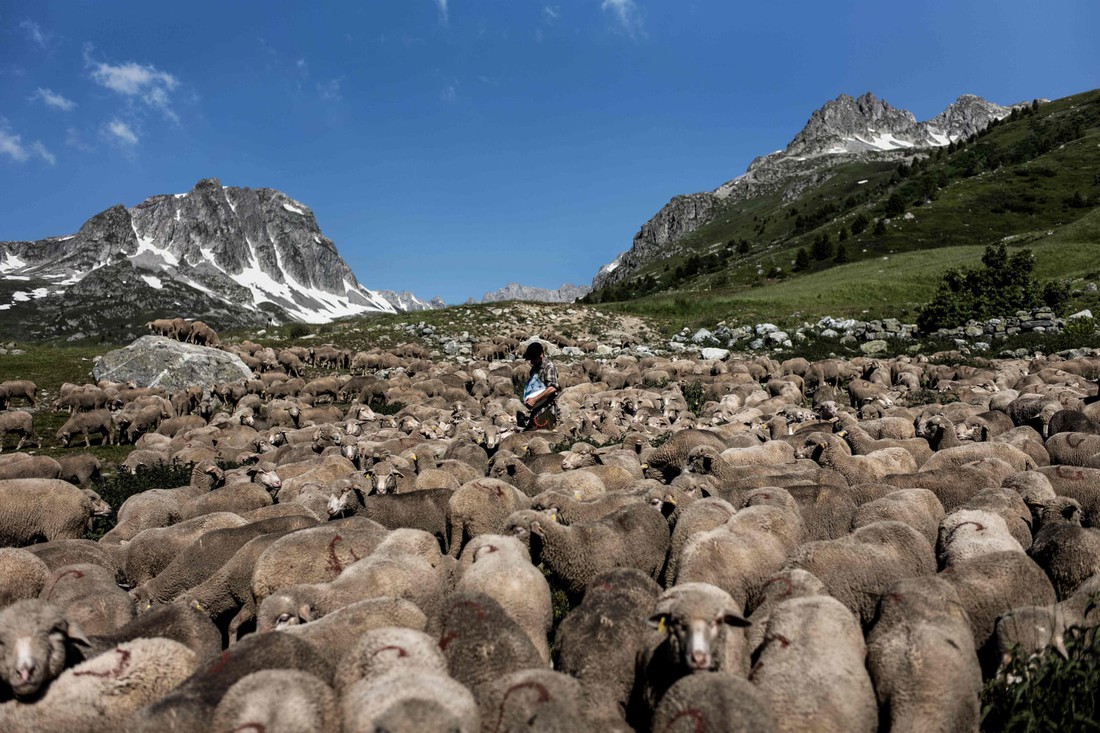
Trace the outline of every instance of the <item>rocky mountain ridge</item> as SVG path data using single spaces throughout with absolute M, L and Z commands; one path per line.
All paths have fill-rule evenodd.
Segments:
M 813 113 L 804 127 L 783 150 L 756 158 L 745 173 L 708 192 L 676 196 L 640 228 L 630 248 L 599 269 L 592 282 L 595 290 L 626 280 L 647 263 L 677 254 L 676 244 L 680 239 L 712 221 L 719 212 L 731 204 L 760 196 L 779 193 L 788 201 L 797 199 L 802 192 L 827 180 L 832 169 L 847 162 L 866 160 L 901 160 L 973 135 L 995 120 L 1007 117 L 1013 108 L 994 104 L 974 95 L 964 94 L 932 119 L 919 123 L 911 112 L 898 109 L 869 92 L 857 98 L 844 94 L 827 103 Z
M 496 291 L 484 293 L 480 303 L 488 303 L 510 301 L 528 301 L 552 303 L 571 303 L 591 292 L 591 288 L 586 285 L 579 286 L 567 283 L 556 289 L 549 289 L 522 285 L 512 281 Z
M 362 287 L 330 239 L 323 235 L 309 207 L 279 191 L 224 186 L 216 179 L 203 179 L 188 193 L 153 196 L 130 209 L 118 204 L 90 218 L 76 234 L 33 241 L 0 242 L 0 308 L 9 322 L 30 321 L 38 337 L 90 336 L 167 314 L 201 318 L 217 327 L 256 326 L 289 321 L 324 323 L 338 317 L 430 307 L 410 294 L 385 294 Z

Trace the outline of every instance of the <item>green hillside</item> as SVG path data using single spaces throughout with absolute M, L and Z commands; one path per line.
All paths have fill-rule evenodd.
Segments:
M 1020 110 L 969 140 L 934 151 L 911 166 L 885 161 L 848 163 L 831 170 L 829 178 L 791 203 L 771 195 L 733 204 L 710 223 L 677 242 L 681 254 L 649 264 L 629 280 L 589 295 L 588 302 L 617 303 L 616 310 L 655 315 L 746 320 L 753 318 L 781 319 L 792 314 L 902 316 L 929 298 L 946 268 L 978 263 L 985 245 L 1000 243 L 1033 249 L 1037 258 L 1036 275 L 1048 278 L 1094 278 L 1100 275 L 1100 222 L 1095 214 L 1100 201 L 1100 89 Z

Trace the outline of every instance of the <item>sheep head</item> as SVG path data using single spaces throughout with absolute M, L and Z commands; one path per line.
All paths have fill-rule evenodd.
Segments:
M 651 628 L 667 635 L 668 649 L 674 662 L 688 673 L 718 670 L 724 661 L 727 629 L 751 626 L 729 594 L 706 583 L 687 583 L 665 593 L 657 602 L 654 613 L 647 621 Z
M 36 599 L 20 600 L 0 612 L 0 678 L 7 682 L 17 697 L 25 698 L 37 695 L 63 671 L 68 656 L 75 653 L 79 656 L 82 650 L 90 647 L 90 643 L 77 625 L 66 620 L 58 608 Z

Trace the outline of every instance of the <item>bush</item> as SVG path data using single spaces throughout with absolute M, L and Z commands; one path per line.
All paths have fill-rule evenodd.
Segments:
M 298 323 L 293 323 L 288 330 L 288 336 L 294 339 L 301 338 L 311 333 L 310 329 L 306 324 Z
M 700 381 L 694 381 L 681 388 L 689 411 L 694 415 L 698 416 L 701 410 L 702 406 L 706 400 L 703 386 Z
M 987 247 L 982 258 L 982 268 L 954 269 L 946 273 L 933 299 L 919 309 L 917 324 L 922 332 L 929 333 L 938 329 L 958 327 L 972 319 L 980 320 L 1012 313 L 1020 309 L 1029 310 L 1045 306 L 1055 309 L 1063 305 L 1068 295 L 1068 288 L 1054 283 L 1041 283 L 1033 279 L 1034 259 L 1031 250 L 1025 249 L 1009 256 L 1004 245 Z
M 1065 635 L 1066 659 L 1052 651 L 1032 661 L 1017 655 L 1007 670 L 1011 683 L 1004 679 L 996 679 L 987 684 L 982 695 L 983 705 L 981 727 L 982 731 L 1066 731 L 1095 730 L 1100 719 L 1100 697 L 1096 692 L 1100 682 L 1100 629 L 1070 628 Z
M 87 539 L 98 540 L 116 525 L 118 510 L 128 497 L 153 488 L 167 489 L 189 485 L 193 463 L 184 463 L 174 462 L 150 467 L 141 467 L 133 474 L 119 469 L 116 474 L 95 480 L 92 487 L 114 511 L 112 515 L 105 517 L 96 517 L 91 530 L 86 535 Z

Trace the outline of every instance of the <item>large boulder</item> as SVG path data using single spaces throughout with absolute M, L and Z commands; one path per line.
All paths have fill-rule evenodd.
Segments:
M 231 382 L 252 377 L 251 371 L 238 356 L 218 349 L 189 344 L 159 336 L 144 336 L 126 347 L 108 353 L 97 358 L 92 372 L 94 379 L 124 383 L 132 381 L 140 387 L 159 386 L 171 391 L 193 386 L 211 386 L 218 383 Z

